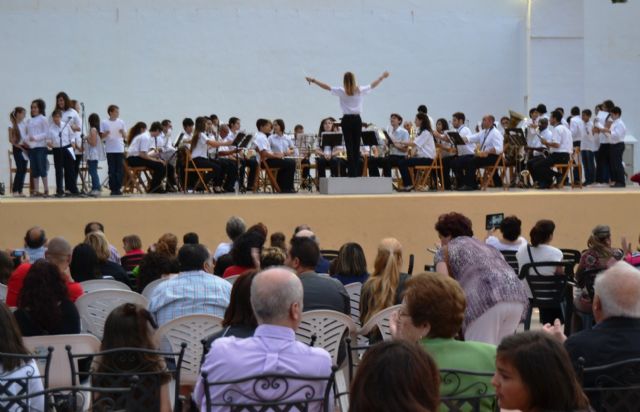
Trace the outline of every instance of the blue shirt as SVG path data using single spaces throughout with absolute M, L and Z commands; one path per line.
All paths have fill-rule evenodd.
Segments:
M 201 270 L 181 273 L 177 276 L 160 283 L 155 289 L 150 299 L 149 310 L 154 316 L 158 325 L 160 326 L 178 317 L 193 314 L 210 314 L 223 317 L 230 300 L 231 284 L 227 281 Z

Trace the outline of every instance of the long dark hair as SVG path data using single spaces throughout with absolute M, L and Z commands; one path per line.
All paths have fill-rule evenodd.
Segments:
M 13 315 L 4 302 L 0 302 L 0 352 L 10 354 L 26 355 L 30 353 L 24 346 L 21 333 Z M 21 366 L 21 360 L 8 357 L 2 357 L 0 360 L 0 364 L 4 372 L 8 372 Z
M 91 245 L 84 243 L 80 243 L 73 248 L 72 257 L 69 267 L 72 278 L 77 282 L 101 278 L 100 266 L 98 257 L 96 252 Z
M 146 123 L 142 122 L 137 122 L 129 131 L 127 138 L 127 144 L 131 144 L 132 140 L 138 135 L 144 132 L 147 128 L 147 127 Z
M 257 321 L 250 303 L 250 291 L 252 282 L 258 271 L 252 270 L 244 273 L 236 279 L 233 285 L 230 296 L 230 302 L 225 312 L 224 319 L 222 325 L 226 327 L 229 326 L 240 325 L 244 326 L 257 327 Z
M 335 260 L 335 274 L 343 276 L 361 276 L 367 273 L 367 264 L 365 255 L 363 249 L 358 243 L 350 242 L 341 246 L 337 257 Z
M 60 91 L 56 96 L 56 101 L 54 107 L 63 111 L 64 111 L 68 110 L 71 106 L 70 98 L 67 94 L 67 93 Z M 63 97 L 64 105 L 62 108 L 58 107 L 58 100 Z
M 88 123 L 90 128 L 95 128 L 99 133 L 100 131 L 100 118 L 98 114 L 94 113 L 93 113 L 89 115 L 88 119 Z
M 200 138 L 200 134 L 206 132 L 206 118 L 201 116 L 196 118 L 195 123 L 194 130 L 192 135 L 192 139 L 190 145 L 191 154 L 197 145 Z
M 60 306 L 60 302 L 64 300 L 68 300 L 68 292 L 66 284 L 57 266 L 41 258 L 31 266 L 24 280 L 18 299 L 18 308 L 27 311 L 30 317 L 35 324 L 46 330 L 53 330 L 58 326 L 62 319 L 62 312 Z
M 562 345 L 553 338 L 541 332 L 524 332 L 505 337 L 497 348 L 497 358 L 510 363 L 518 372 L 530 395 L 531 404 L 529 408 L 539 410 L 554 410 L 561 411 L 580 410 L 589 408 L 589 402 L 578 382 L 568 354 Z
M 425 130 L 430 131 L 428 132 L 432 133 L 432 126 L 429 117 L 424 113 L 421 112 L 416 114 L 416 118 L 420 120 L 421 121 L 421 125 L 418 134 L 422 133 Z
M 10 119 L 12 126 L 10 138 L 10 142 L 13 144 L 17 144 L 22 138 L 17 119 L 18 114 L 22 113 L 26 111 L 23 107 L 17 107 L 14 108 L 10 115 Z

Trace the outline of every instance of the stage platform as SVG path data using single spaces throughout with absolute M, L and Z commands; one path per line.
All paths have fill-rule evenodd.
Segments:
M 473 220 L 475 236 L 485 238 L 485 214 L 492 213 L 514 214 L 522 219 L 525 238 L 536 220 L 546 218 L 554 220 L 557 227 L 553 245 L 584 250 L 591 229 L 597 224 L 609 224 L 612 229 L 614 246 L 620 245 L 620 236 L 625 235 L 636 245 L 640 227 L 634 220 L 640 208 L 640 187 L 632 186 L 622 189 L 599 188 L 551 190 L 490 190 L 486 192 L 450 192 L 396 193 L 388 195 L 323 195 L 315 193 L 302 193 L 286 195 L 254 194 L 199 195 L 195 194 L 140 195 L 78 199 L 70 198 L 60 199 L 0 198 L 0 245 L 2 249 L 20 247 L 25 231 L 34 224 L 44 227 L 49 237 L 62 236 L 74 244 L 82 241 L 84 224 L 94 220 L 102 222 L 110 242 L 121 250 L 123 235 L 140 234 L 145 248 L 167 232 L 172 232 L 181 239 L 184 233 L 195 230 L 200 236 L 201 242 L 213 250 L 219 242 L 226 241 L 224 229 L 227 218 L 232 215 L 242 216 L 248 224 L 264 222 L 272 233 L 280 230 L 289 238 L 295 226 L 304 223 L 309 224 L 316 233 L 323 249 L 336 249 L 345 242 L 354 241 L 363 245 L 371 269 L 379 240 L 390 236 L 398 238 L 403 245 L 406 256 L 415 254 L 417 271 L 432 263 L 433 255 L 425 250 L 439 240 L 433 227 L 439 214 L 451 211 L 463 212 Z

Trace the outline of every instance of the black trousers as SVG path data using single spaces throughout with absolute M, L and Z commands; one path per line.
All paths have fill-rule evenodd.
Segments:
M 604 183 L 608 184 L 611 177 L 610 162 L 610 152 L 611 144 L 605 143 L 601 143 L 596 155 L 596 183 Z
M 454 172 L 456 179 L 458 189 L 459 188 L 466 184 L 465 176 L 468 169 L 468 165 L 473 159 L 475 155 L 459 155 L 452 161 L 451 166 Z
M 28 166 L 28 161 L 24 159 L 23 154 L 23 150 L 15 146 L 13 148 L 13 156 L 16 168 L 16 173 L 13 180 L 12 191 L 15 193 L 22 193 L 27 170 Z
M 161 189 L 162 182 L 164 178 L 167 173 L 167 167 L 161 163 L 147 159 L 137 156 L 131 156 L 126 159 L 128 166 L 133 167 L 146 167 L 152 171 L 152 179 L 149 186 L 150 187 L 149 192 L 154 192 Z
M 124 153 L 107 153 L 108 172 L 109 182 L 109 187 L 112 194 L 117 194 L 121 193 L 124 175 Z
M 570 157 L 570 153 L 562 153 L 556 152 L 549 155 L 549 156 L 536 163 L 531 171 L 535 181 L 537 181 L 540 186 L 547 187 L 552 184 L 555 173 L 552 169 L 552 165 L 560 163 L 567 163 Z
M 197 168 L 209 168 L 213 169 L 213 172 L 207 172 L 204 177 L 205 182 L 212 182 L 214 186 L 220 186 L 224 177 L 222 168 L 219 163 L 203 157 L 196 157 L 198 158 L 193 158 L 193 162 Z M 193 185 L 199 183 L 194 173 L 190 173 L 191 176 L 188 179 L 188 187 L 193 187 Z
M 379 169 L 382 168 L 385 174 L 388 169 L 387 162 L 388 164 L 387 157 L 368 157 L 368 173 L 370 177 L 379 177 L 380 173 Z
M 258 163 L 255 157 L 244 159 L 240 159 L 240 168 L 238 177 L 240 181 L 240 186 L 248 188 L 249 190 L 253 190 L 255 182 Z M 246 185 L 245 186 L 245 182 L 246 168 L 248 168 L 249 172 Z
M 428 166 L 433 163 L 433 159 L 416 157 L 414 158 L 405 158 L 401 160 L 399 164 L 399 168 L 402 178 L 404 187 L 411 186 L 413 183 L 409 172 L 409 168 L 415 166 Z
M 318 157 L 316 160 L 317 177 L 326 177 L 326 171 L 327 165 L 330 169 L 332 177 L 347 176 L 348 161 L 342 158 L 336 157 L 332 157 L 328 160 L 323 157 Z M 360 170 L 361 167 L 356 166 L 356 170 Z
M 230 192 L 234 191 L 234 186 L 238 178 L 238 171 L 236 162 L 230 159 L 222 157 L 224 158 L 218 158 L 217 160 L 221 167 L 223 171 L 224 175 L 224 180 L 223 187 L 225 191 Z
M 358 177 L 358 159 L 360 155 L 360 147 L 362 127 L 362 121 L 360 115 L 347 114 L 343 116 L 341 124 L 347 153 L 347 159 L 348 177 Z
M 272 158 L 266 160 L 267 166 L 275 168 L 279 168 L 276 179 L 282 193 L 292 193 L 294 190 L 294 178 L 296 166 L 295 160 L 291 159 L 284 159 Z
M 455 156 L 449 156 L 441 158 L 442 162 L 444 186 L 445 190 L 451 190 L 452 187 L 451 182 L 451 172 L 453 160 L 457 157 Z
M 465 172 L 465 185 L 472 187 L 476 187 L 477 185 L 476 175 L 477 169 L 488 166 L 492 166 L 497 162 L 498 155 L 494 154 L 490 154 L 486 157 L 479 157 L 473 156 L 467 164 L 467 168 Z M 496 187 L 502 186 L 501 178 L 497 170 L 493 175 L 493 182 Z
M 60 148 L 53 148 L 54 161 L 56 181 L 56 194 L 64 194 L 65 189 L 72 193 L 77 194 L 78 190 L 76 185 L 75 162 L 69 150 L 71 146 L 68 146 Z
M 609 163 L 611 174 L 611 180 L 618 185 L 625 184 L 625 174 L 623 164 L 623 154 L 625 147 L 624 142 L 614 144 L 610 144 L 609 153 Z

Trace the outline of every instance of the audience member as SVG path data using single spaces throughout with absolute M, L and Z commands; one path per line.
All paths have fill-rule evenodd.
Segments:
M 75 246 L 72 253 L 71 261 L 69 265 L 70 274 L 74 281 L 81 282 L 102 278 L 98 257 L 95 251 L 91 245 L 84 243 L 82 243 Z
M 451 276 L 459 282 L 465 294 L 467 304 L 462 329 L 465 339 L 493 344 L 497 344 L 504 336 L 514 333 L 524 314 L 528 301 L 524 286 L 500 252 L 473 237 L 472 222 L 465 216 L 456 212 L 440 215 L 435 226 L 442 245 L 435 254 L 436 271 Z
M 275 266 L 280 266 L 284 265 L 286 257 L 286 251 L 278 247 L 267 247 L 262 250 L 260 258 L 260 268 L 264 269 Z
M 628 263 L 636 267 L 640 266 L 640 246 L 635 250 L 637 251 L 632 251 L 632 247 L 631 243 L 627 241 L 624 236 L 622 239 L 622 244 L 624 255 L 624 260 Z M 640 241 L 640 235 L 639 237 L 639 243 Z
M 301 321 L 303 302 L 303 285 L 295 274 L 284 268 L 272 268 L 257 274 L 251 285 L 250 298 L 252 307 L 259 325 L 253 336 L 243 339 L 228 337 L 217 339 L 213 342 L 200 371 L 207 374 L 208 382 L 235 380 L 267 373 L 306 376 L 329 377 L 331 373 L 331 357 L 324 349 L 309 346 L 296 340 L 295 333 Z M 202 412 L 206 410 L 204 391 L 207 390 L 202 379 L 196 385 L 193 397 Z M 231 385 L 214 385 L 208 389 L 213 402 L 220 402 L 225 391 L 229 389 Z M 234 384 L 238 394 L 249 394 L 253 391 L 254 382 Z M 318 395 L 324 393 L 326 383 L 319 381 L 306 384 L 312 387 Z M 310 405 L 309 411 L 322 411 L 321 405 Z M 290 387 L 301 384 L 290 379 Z M 304 391 L 298 391 L 299 399 L 303 399 Z M 328 410 L 334 410 L 331 403 Z M 261 395 L 269 395 L 261 391 Z
M 0 375 L 3 388 L 2 393 L 3 397 L 10 396 L 20 396 L 26 393 L 36 393 L 44 390 L 43 381 L 38 377 L 40 376 L 38 365 L 35 359 L 28 360 L 24 360 L 3 355 L 0 359 Z M 29 355 L 30 351 L 25 346 L 23 342 L 22 335 L 13 315 L 7 306 L 2 302 L 0 302 L 0 353 L 18 355 Z M 29 405 L 34 411 L 39 411 L 44 410 L 44 397 L 41 396 L 32 398 Z M 13 405 L 16 407 L 7 410 L 11 412 L 19 412 L 17 405 Z M 26 388 L 21 385 L 22 382 L 26 382 Z M 4 409 L 8 405 L 0 403 Z
M 489 231 L 485 243 L 501 251 L 512 251 L 517 252 L 521 246 L 527 243 L 526 239 L 521 236 L 521 220 L 515 216 L 508 216 L 504 218 L 499 227 L 500 237 L 494 236 L 495 229 Z
M 30 228 L 27 232 L 24 239 L 24 249 L 29 259 L 29 263 L 33 263 L 39 259 L 44 258 L 44 254 L 46 250 L 47 246 L 47 240 L 45 231 L 41 227 L 35 226 L 37 227 Z
M 294 270 L 298 275 L 303 286 L 304 298 L 304 311 L 319 310 L 334 310 L 350 316 L 350 298 L 345 288 L 340 282 L 325 275 L 321 275 L 315 272 L 314 268 L 320 254 L 318 246 L 316 242 L 310 238 L 304 237 L 294 237 L 291 241 L 290 248 L 287 255 L 286 265 Z
M 31 266 L 26 276 L 18 298 L 18 308 L 14 314 L 23 336 L 33 336 L 63 334 L 75 334 L 80 332 L 80 320 L 78 312 L 75 306 L 69 298 L 69 290 L 57 265 L 41 259 Z
M 331 276 L 345 285 L 357 282 L 364 284 L 367 280 L 369 276 L 365 254 L 361 246 L 357 243 L 345 243 L 340 249 L 337 257 L 332 263 Z
M 390 341 L 377 344 L 366 351 L 359 365 L 349 391 L 349 412 L 382 412 L 395 411 L 434 412 L 438 410 L 439 400 L 439 388 L 440 378 L 437 366 L 432 358 L 415 343 L 403 341 Z
M 557 341 L 541 332 L 524 332 L 505 337 L 497 348 L 496 365 L 496 371 L 492 381 L 495 388 L 499 405 L 502 410 L 520 410 L 524 412 L 543 411 L 560 411 L 585 412 L 590 411 L 588 400 L 581 388 L 571 364 L 567 353 Z
M 138 385 L 133 392 L 120 395 L 108 394 L 114 402 L 113 406 L 118 409 L 126 407 L 127 398 L 131 397 L 138 400 L 137 407 L 145 410 L 167 412 L 171 411 L 171 404 L 169 392 L 169 383 L 172 377 L 167 373 L 162 373 L 166 368 L 164 359 L 157 354 L 132 352 L 120 352 L 105 354 L 94 359 L 92 367 L 94 373 L 92 385 L 96 387 L 112 387 L 123 386 L 122 381 L 117 375 L 122 373 L 133 374 L 138 373 Z M 105 322 L 104 333 L 100 349 L 101 352 L 125 348 L 132 348 L 150 350 L 157 350 L 153 335 L 157 326 L 150 313 L 143 307 L 130 303 L 124 303 L 111 311 Z M 150 397 L 149 392 L 158 394 Z M 99 399 L 99 393 L 94 399 Z
M 239 338 L 252 337 L 257 326 L 257 322 L 250 303 L 250 291 L 253 280 L 258 272 L 256 271 L 248 271 L 238 277 L 232 287 L 229 306 L 227 307 L 222 324 L 223 330 L 212 335 L 207 341 L 207 348 L 209 348 L 212 342 L 219 338 L 233 336 Z
M 262 248 L 265 241 L 263 234 L 257 231 L 247 231 L 236 238 L 230 253 L 232 257 L 233 264 L 226 269 L 223 276 L 225 278 L 243 273 L 248 270 L 255 269 L 259 269 L 258 267 Z
M 90 222 L 85 226 L 84 233 L 85 237 L 92 232 L 99 232 L 106 233 L 103 224 L 99 222 Z M 118 252 L 116 247 L 110 244 L 108 245 L 110 254 L 108 260 L 117 264 L 120 264 L 120 256 Z
M 378 312 L 391 306 L 401 303 L 406 281 L 410 278 L 410 275 L 401 272 L 403 262 L 402 253 L 402 246 L 396 238 L 385 238 L 380 242 L 374 264 L 374 271 L 362 287 L 360 302 L 360 317 L 363 325 L 374 315 Z
M 393 337 L 419 343 L 433 357 L 439 369 L 456 370 L 464 370 L 474 372 L 491 372 L 495 370 L 496 346 L 484 343 L 471 341 L 460 341 L 455 339 L 461 328 L 464 318 L 466 303 L 465 294 L 458 282 L 448 276 L 437 273 L 424 273 L 412 276 L 407 282 L 402 307 L 392 316 L 390 324 Z M 464 374 L 459 382 L 443 381 L 439 391 L 442 396 L 456 392 L 460 396 L 473 396 L 473 390 L 460 392 L 460 388 L 475 388 L 480 384 L 490 385 L 489 379 Z M 488 398 L 481 403 L 481 411 L 492 412 L 492 400 Z
M 6 285 L 15 267 L 14 260 L 10 255 L 10 254 L 0 250 L 0 284 Z
M 213 255 L 214 261 L 217 261 L 220 256 L 230 253 L 232 246 L 236 239 L 246 231 L 246 227 L 245 223 L 243 219 L 237 216 L 233 216 L 228 219 L 226 225 L 225 230 L 230 242 L 221 242 L 217 247 Z
M 193 232 L 189 232 L 184 235 L 183 236 L 183 244 L 199 244 L 199 237 L 197 233 Z
M 232 266 L 233 264 L 233 259 L 231 255 L 232 254 L 225 254 L 221 256 L 220 256 L 216 262 L 215 263 L 213 274 L 219 277 L 223 277 L 224 273 L 228 267 Z
M 170 258 L 177 258 L 178 242 L 178 237 L 171 233 L 164 233 L 159 239 L 156 244 L 153 245 L 152 250 L 165 255 Z
M 128 275 L 121 265 L 109 260 L 110 253 L 109 252 L 109 243 L 103 232 L 90 232 L 85 239 L 85 243 L 91 246 L 96 253 L 99 263 L 99 269 L 102 277 L 108 279 L 110 278 L 118 281 L 130 286 L 130 281 Z
M 140 237 L 134 234 L 126 236 L 122 239 L 125 255 L 121 257 L 121 265 L 125 272 L 132 272 L 139 264 L 145 254 L 142 248 L 142 243 Z
M 156 252 L 150 252 L 145 255 L 141 261 L 138 267 L 137 285 L 136 287 L 139 292 L 142 292 L 147 285 L 155 280 L 165 277 L 169 277 L 173 274 L 177 274 L 180 270 L 179 264 L 176 259 L 172 259 L 163 254 Z
M 276 232 L 270 235 L 270 246 L 273 247 L 277 247 L 285 251 L 287 250 L 286 242 L 286 238 L 283 232 Z
M 154 289 L 149 305 L 149 310 L 154 316 L 158 325 L 161 326 L 178 317 L 187 315 L 204 313 L 223 317 L 229 302 L 231 287 L 230 283 L 211 274 L 213 267 L 209 253 L 203 245 L 183 245 L 178 254 L 178 261 L 180 265 L 180 274 L 161 283 Z
M 330 262 L 320 254 L 318 261 L 314 268 L 315 272 L 324 274 L 328 274 L 329 270 Z M 320 248 L 319 241 L 316 236 L 311 230 L 307 229 L 303 229 L 296 232 L 293 238 L 299 237 L 303 237 L 310 238 L 318 244 L 318 248 Z

